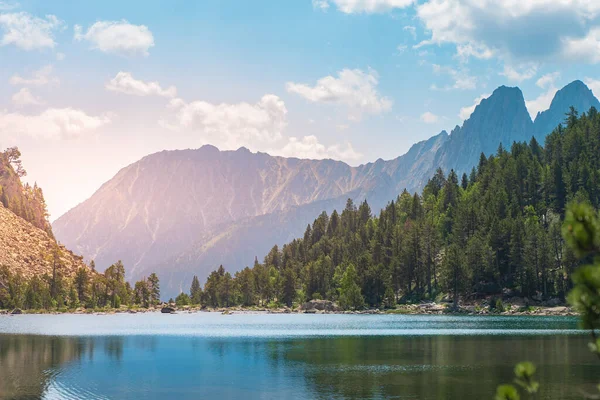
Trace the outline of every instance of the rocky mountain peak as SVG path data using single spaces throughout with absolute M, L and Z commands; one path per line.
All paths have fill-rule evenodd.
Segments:
M 537 139 L 543 143 L 545 136 L 553 130 L 560 124 L 564 122 L 565 116 L 571 106 L 575 108 L 579 113 L 588 112 L 591 107 L 595 107 L 600 110 L 600 103 L 593 94 L 591 90 L 581 80 L 575 80 L 558 91 L 555 95 L 548 110 L 538 113 L 535 119 L 534 128 L 534 133 Z

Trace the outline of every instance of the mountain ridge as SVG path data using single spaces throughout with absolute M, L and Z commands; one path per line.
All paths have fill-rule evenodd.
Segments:
M 262 152 L 253 153 L 246 149 L 221 151 L 210 145 L 195 149 L 164 151 L 149 155 L 124 168 L 87 200 L 56 220 L 53 227 L 58 238 L 70 247 L 92 259 L 102 268 L 122 259 L 133 279 L 153 269 L 171 275 L 165 289 L 175 291 L 194 268 L 205 275 L 222 262 L 237 262 L 251 254 L 262 257 L 273 244 L 282 244 L 291 236 L 298 237 L 319 212 L 341 208 L 348 197 L 358 201 L 367 199 L 374 210 L 378 210 L 406 188 L 411 192 L 421 190 L 438 167 L 446 172 L 453 168 L 457 173 L 467 173 L 477 164 L 481 153 L 489 155 L 495 152 L 499 144 L 510 146 L 513 141 L 526 141 L 537 135 L 520 89 L 501 86 L 477 106 L 469 118 L 449 134 L 445 131 L 415 144 L 404 154 L 391 160 L 379 160 L 354 167 L 337 160 L 311 160 L 273 156 Z M 555 127 L 564 120 L 565 101 L 561 99 L 552 105 L 542 119 L 545 124 L 555 123 Z M 591 102 L 578 83 L 556 96 L 573 96 L 583 92 L 584 99 L 574 98 L 570 102 L 579 106 L 590 104 L 600 109 L 598 100 Z M 176 270 L 183 272 L 177 277 L 171 273 Z M 202 244 L 212 242 L 210 249 Z M 230 267 L 241 268 L 244 263 Z

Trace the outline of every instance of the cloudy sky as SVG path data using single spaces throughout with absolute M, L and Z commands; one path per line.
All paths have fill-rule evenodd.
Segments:
M 287 156 L 340 159 L 353 165 L 400 156 L 414 143 L 462 123 L 479 101 L 501 85 L 518 86 L 523 90 L 531 115 L 547 108 L 556 90 L 575 79 L 583 80 L 600 95 L 600 0 L 274 0 L 132 1 L 23 0 L 0 2 L 0 147 L 20 146 L 29 181 L 42 185 L 53 220 L 89 196 L 121 168 L 150 153 L 166 149 L 196 148 L 209 143 L 226 150 L 241 147 Z

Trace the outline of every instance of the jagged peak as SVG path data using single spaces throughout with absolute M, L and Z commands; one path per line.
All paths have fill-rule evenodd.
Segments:
M 490 99 L 494 97 L 515 96 L 522 98 L 523 98 L 523 94 L 520 88 L 515 86 L 516 87 L 505 86 L 507 85 L 501 85 L 493 91 L 492 95 L 486 99 Z
M 537 113 L 535 120 L 537 134 L 546 134 L 564 120 L 564 112 L 567 112 L 569 107 L 572 106 L 576 108 L 578 112 L 586 112 L 593 106 L 599 109 L 600 103 L 586 84 L 580 80 L 574 80 L 556 92 L 548 109 Z
M 515 114 L 519 114 L 526 115 L 530 122 L 531 122 L 522 91 L 519 87 L 511 87 L 503 85 L 494 90 L 492 94 L 487 98 L 483 99 L 475 108 L 472 114 L 465 122 L 465 124 L 472 123 L 477 120 L 489 119 L 489 115 L 500 115 L 505 112 L 509 112 Z
M 594 98 L 594 96 L 592 92 L 585 83 L 579 80 L 576 80 L 561 88 L 555 95 L 551 103 L 550 108 L 554 105 L 561 104 L 559 103 L 566 101 L 570 101 L 571 96 L 585 96 L 589 99 Z M 578 110 L 581 111 L 588 111 L 586 110 Z

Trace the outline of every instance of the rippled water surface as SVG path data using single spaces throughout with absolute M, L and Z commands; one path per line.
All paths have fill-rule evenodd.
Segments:
M 538 367 L 543 399 L 579 399 L 582 391 L 591 391 L 600 379 L 600 364 L 587 349 L 588 336 L 577 329 L 577 319 L 568 317 L 471 317 L 372 315 L 222 315 L 214 313 L 193 314 L 47 315 L 0 316 L 0 398 L 93 399 L 288 399 L 341 398 L 452 399 L 492 399 L 496 384 L 511 381 L 513 364 L 522 360 L 532 360 Z

